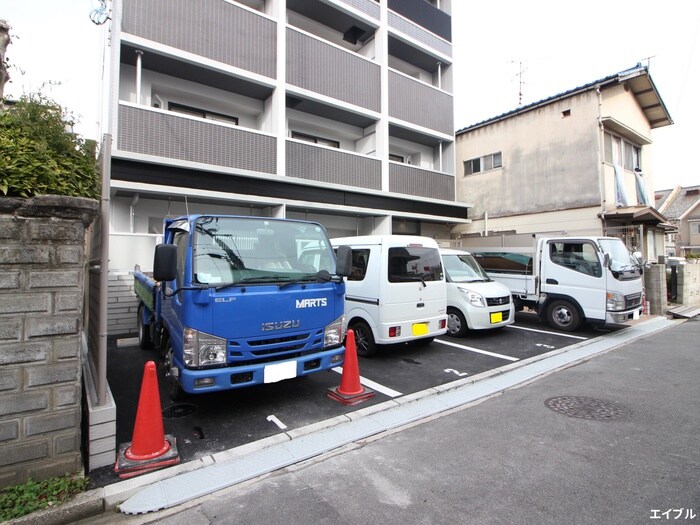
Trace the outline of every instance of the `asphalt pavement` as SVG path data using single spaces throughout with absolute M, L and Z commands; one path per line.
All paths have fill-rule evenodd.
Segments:
M 658 522 L 700 523 L 700 319 L 694 317 L 563 367 L 559 367 L 475 401 L 348 443 L 333 450 L 175 506 L 147 514 L 128 515 L 112 510 L 79 523 L 161 523 L 195 525 L 221 523 L 357 524 L 439 524 L 446 523 L 505 524 L 630 524 Z M 205 468 L 198 472 L 215 477 L 216 473 Z M 184 488 L 197 493 L 196 483 Z

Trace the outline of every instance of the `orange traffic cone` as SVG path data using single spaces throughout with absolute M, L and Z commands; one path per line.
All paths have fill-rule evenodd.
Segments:
M 347 331 L 345 354 L 340 386 L 328 389 L 327 397 L 346 405 L 354 405 L 374 397 L 375 393 L 374 391 L 361 385 L 360 380 L 357 354 L 355 342 L 354 331 L 351 329 Z
M 118 456 L 114 469 L 119 474 L 119 478 L 126 478 L 178 463 L 180 460 L 174 436 L 164 434 L 160 398 L 157 381 L 156 368 L 154 361 L 148 361 L 145 366 L 137 410 L 135 425 L 131 442 L 120 445 Z

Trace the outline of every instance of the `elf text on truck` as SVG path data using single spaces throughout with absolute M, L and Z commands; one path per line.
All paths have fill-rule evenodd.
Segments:
M 629 252 L 622 239 L 610 237 L 582 237 L 546 238 L 537 238 L 533 248 L 470 248 L 470 250 L 491 277 L 509 287 L 517 309 L 527 306 L 536 310 L 540 319 L 546 319 L 553 327 L 568 331 L 576 330 L 584 321 L 596 324 L 621 323 L 638 318 L 642 311 L 643 281 L 643 267 L 639 258 Z
M 339 250 L 337 263 L 324 228 L 316 223 L 281 219 L 204 215 L 193 215 L 164 221 L 164 243 L 156 246 L 153 279 L 135 268 L 135 290 L 141 302 L 138 311 L 139 346 L 146 348 L 154 344 L 160 348 L 164 363 L 168 392 L 174 399 L 185 393 L 202 393 L 272 382 L 325 370 L 342 364 L 344 353 L 343 311 L 345 285 L 343 279 L 350 269 L 350 249 Z

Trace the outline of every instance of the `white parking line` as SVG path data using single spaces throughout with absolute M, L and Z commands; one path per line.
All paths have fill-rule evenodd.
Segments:
M 451 346 L 465 350 L 489 356 L 514 362 L 520 360 L 519 358 L 515 358 L 510 356 L 494 353 L 463 345 L 451 342 L 446 341 L 441 339 L 436 339 L 436 342 L 446 345 Z
M 563 333 L 543 330 L 536 329 L 523 327 L 514 325 L 508 325 L 505 327 L 529 331 L 546 334 L 553 335 L 575 339 L 582 340 L 587 340 L 587 337 L 578 336 L 570 334 Z
M 392 398 L 402 396 L 402 393 L 368 379 L 360 376 L 360 383 L 365 386 Z M 343 371 L 343 367 L 335 367 L 331 369 L 341 375 Z

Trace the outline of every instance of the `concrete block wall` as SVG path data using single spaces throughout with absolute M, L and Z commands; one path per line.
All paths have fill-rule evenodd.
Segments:
M 111 336 L 116 336 L 133 335 L 137 333 L 137 327 L 136 323 L 138 306 L 137 298 L 134 292 L 133 283 L 133 272 L 127 271 L 120 271 L 110 270 L 109 274 L 108 293 L 108 313 L 107 317 L 108 333 Z
M 678 273 L 678 292 L 677 303 L 690 306 L 700 306 L 700 264 L 693 263 L 680 266 Z
M 84 253 L 85 231 L 95 216 L 99 205 L 98 201 L 54 196 L 42 196 L 29 199 L 0 198 L 0 487 L 82 471 L 81 444 L 82 393 L 81 376 L 82 363 L 81 342 L 85 272 L 86 263 Z
M 650 308 L 649 314 L 654 315 L 665 315 L 667 310 L 667 293 L 666 268 L 664 264 L 653 264 L 652 267 L 644 272 L 645 299 L 649 302 Z

